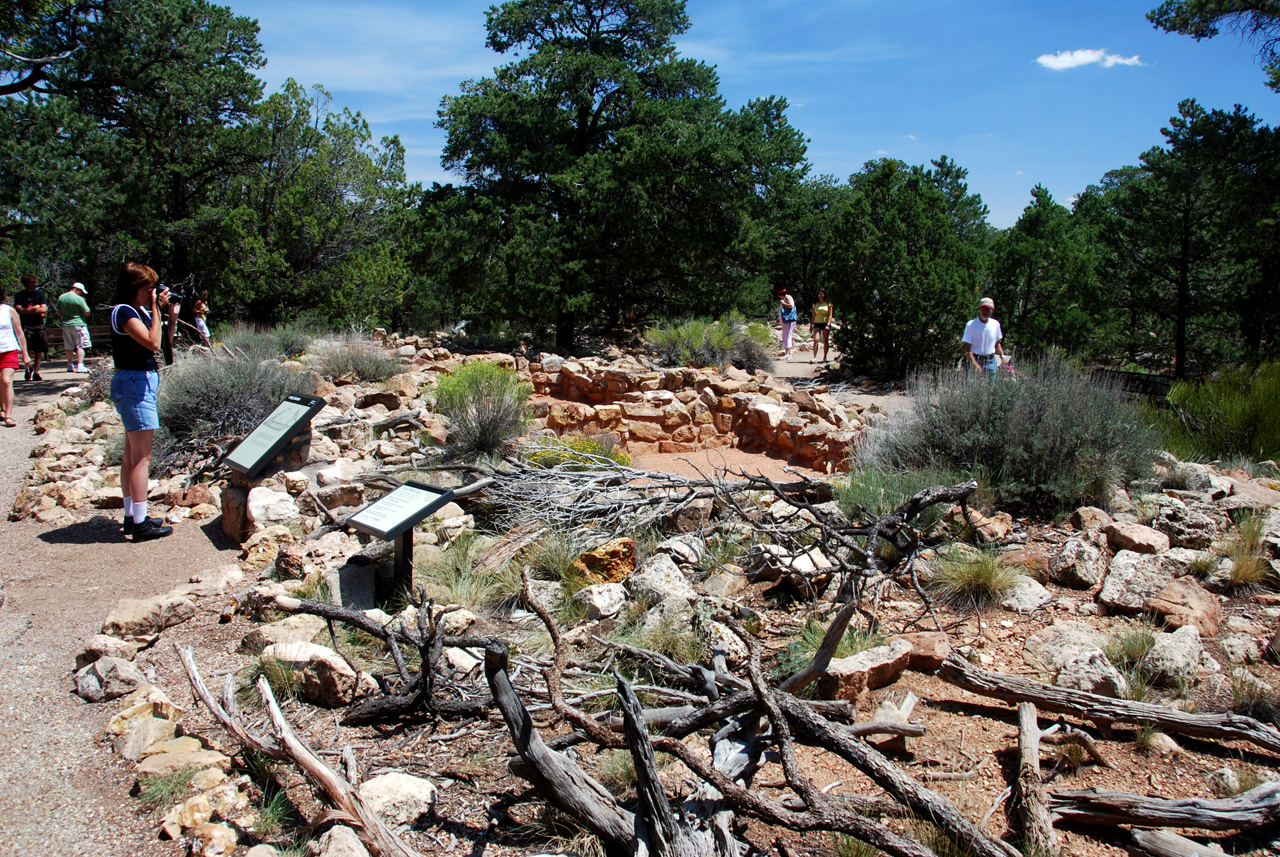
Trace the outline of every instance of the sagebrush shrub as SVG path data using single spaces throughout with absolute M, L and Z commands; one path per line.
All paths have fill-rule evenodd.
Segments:
M 521 450 L 522 457 L 532 465 L 545 468 L 559 468 L 575 472 L 608 469 L 613 465 L 629 467 L 632 461 L 630 455 L 616 447 L 617 435 L 570 435 L 557 438 L 543 438 Z
M 368 338 L 353 334 L 345 336 L 317 341 L 314 345 L 315 355 L 310 364 L 324 376 L 331 378 L 350 375 L 363 382 L 373 382 L 385 380 L 401 371 L 401 367 L 397 360 L 386 352 L 379 344 Z
M 1280 363 L 1272 362 L 1253 370 L 1242 368 L 1228 370 L 1205 382 L 1181 382 L 1174 385 L 1166 398 L 1171 408 L 1158 414 L 1159 422 L 1166 432 L 1166 442 L 1170 450 L 1182 458 L 1218 459 L 1239 456 L 1259 461 L 1280 456 L 1280 412 L 1275 405 L 1280 399 Z
M 869 466 L 902 470 L 935 468 L 988 473 L 994 498 L 1011 506 L 1056 511 L 1104 500 L 1110 485 L 1149 474 L 1158 446 L 1158 432 L 1136 407 L 1124 401 L 1113 388 L 1096 383 L 1055 354 L 1014 377 L 1006 373 L 994 379 L 952 371 L 916 376 L 911 406 L 891 420 L 871 427 L 857 457 Z
M 188 354 L 178 359 L 161 380 L 158 399 L 159 421 L 178 439 L 201 435 L 219 437 L 246 435 L 289 394 L 309 392 L 310 380 L 282 367 L 274 357 L 217 360 L 207 356 Z
M 934 486 L 959 484 L 968 478 L 958 471 L 925 469 L 899 470 L 877 468 L 858 461 L 845 476 L 835 482 L 835 498 L 843 514 L 851 520 L 858 521 L 891 513 L 910 498 L 921 491 Z M 947 509 L 941 504 L 934 504 L 923 511 L 915 525 L 925 530 L 938 521 Z
M 457 456 L 472 457 L 496 453 L 506 448 L 522 434 L 529 424 L 531 417 L 528 401 L 533 386 L 520 380 L 515 372 L 492 363 L 478 362 L 465 365 L 452 374 L 440 376 L 436 392 L 436 411 L 446 418 L 448 426 L 448 444 Z
M 225 345 L 235 352 L 260 359 L 269 357 L 295 359 L 306 353 L 318 333 L 315 329 L 302 323 L 292 322 L 273 327 L 253 326 L 238 321 L 219 328 L 214 337 L 215 342 Z
M 676 323 L 668 322 L 649 328 L 645 333 L 645 338 L 661 365 L 723 368 L 731 364 L 750 372 L 760 369 L 771 370 L 773 363 L 771 355 L 772 335 L 767 325 L 759 322 L 749 322 L 731 313 L 715 321 L 691 319 Z

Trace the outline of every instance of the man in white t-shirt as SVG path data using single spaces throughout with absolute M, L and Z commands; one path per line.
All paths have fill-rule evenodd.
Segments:
M 967 361 L 966 370 L 975 369 L 993 374 L 997 372 L 1004 355 L 1002 343 L 1003 335 L 1000 323 L 990 316 L 994 309 L 994 301 L 988 297 L 983 297 L 979 303 L 978 316 L 967 323 L 962 338 L 963 350 Z

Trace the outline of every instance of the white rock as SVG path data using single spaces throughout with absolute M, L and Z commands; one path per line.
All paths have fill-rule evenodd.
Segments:
M 1245 634 L 1236 634 L 1225 638 L 1222 642 L 1223 651 L 1229 661 L 1238 664 L 1252 664 L 1258 661 L 1261 654 L 1258 644 L 1252 637 Z
M 1103 635 L 1084 624 L 1067 620 L 1056 620 L 1051 626 L 1042 629 L 1029 637 L 1024 644 L 1023 658 L 1032 667 L 1048 675 L 1055 675 L 1068 662 L 1084 652 L 1102 647 L 1106 641 Z
M 77 694 L 89 702 L 100 702 L 124 696 L 132 692 L 145 683 L 145 678 L 139 669 L 130 662 L 119 658 L 109 657 L 102 657 L 78 671 L 75 676 Z
M 427 780 L 401 773 L 387 773 L 367 780 L 358 787 L 359 797 L 384 821 L 399 825 L 413 825 L 421 816 L 430 812 L 436 798 L 436 787 Z
M 1149 599 L 1163 590 L 1173 580 L 1173 574 L 1157 556 L 1122 549 L 1113 557 L 1098 597 L 1099 602 L 1114 610 L 1121 612 L 1138 612 L 1144 609 Z
M 1195 680 L 1201 660 L 1202 646 L 1199 629 L 1194 625 L 1187 625 L 1170 634 L 1157 634 L 1155 643 L 1144 660 L 1144 665 L 1159 683 L 1169 685 Z
M 712 651 L 720 651 L 724 653 L 726 661 L 730 666 L 746 663 L 749 658 L 749 651 L 745 643 L 729 628 L 721 623 L 712 621 L 706 624 L 706 632 L 709 646 Z
M 1105 538 L 1094 534 L 1069 539 L 1061 551 L 1050 559 L 1048 569 L 1049 579 L 1061 585 L 1084 589 L 1093 587 L 1103 580 L 1107 569 L 1107 560 L 1104 552 Z
M 102 628 L 102 634 L 123 638 L 149 636 L 189 619 L 197 613 L 195 603 L 187 596 L 171 593 L 147 599 L 121 599 L 109 614 Z
M 693 609 L 691 600 L 681 595 L 676 595 L 664 599 L 646 613 L 643 625 L 644 631 L 650 631 L 665 624 L 670 627 L 680 628 L 689 626 L 693 616 Z
M 1095 649 L 1082 652 L 1065 663 L 1059 671 L 1054 683 L 1058 686 L 1115 698 L 1125 698 L 1130 690 L 1126 679 L 1110 662 L 1101 650 Z
M 350 828 L 339 825 L 331 828 L 320 838 L 317 844 L 319 849 L 317 857 L 369 857 L 369 853 L 360 840 L 357 834 Z
M 693 588 L 673 561 L 666 554 L 657 554 L 649 559 L 625 581 L 624 586 L 636 600 L 647 600 L 651 603 L 657 603 L 673 596 L 679 596 L 691 601 L 697 597 Z
M 258 654 L 268 647 L 277 644 L 300 643 L 311 643 L 326 627 L 326 621 L 320 617 L 304 614 L 296 614 L 277 621 L 256 627 L 243 638 L 238 651 L 249 654 Z
M 1053 599 L 1052 594 L 1030 576 L 1022 575 L 1009 593 L 999 602 L 1004 609 L 1017 613 L 1032 613 Z
M 444 658 L 451 668 L 458 672 L 466 674 L 484 662 L 482 657 L 472 651 L 458 647 L 445 647 L 442 652 Z
M 274 490 L 265 486 L 257 486 L 249 490 L 247 510 L 247 516 L 250 521 L 264 525 L 288 522 L 301 518 L 301 512 L 293 498 L 286 492 Z
M 301 696 L 306 700 L 315 704 L 330 707 L 348 705 L 354 700 L 359 683 L 359 676 L 333 649 L 312 643 L 283 643 L 270 645 L 262 651 L 261 658 L 274 658 L 301 672 Z
M 617 614 L 625 604 L 627 599 L 627 589 L 620 583 L 602 583 L 584 587 L 574 594 L 573 599 L 576 603 L 583 605 L 585 618 L 589 620 L 597 620 L 611 617 Z
M 669 538 L 658 544 L 654 550 L 669 553 L 676 562 L 686 565 L 695 565 L 706 555 L 706 543 L 696 535 L 686 534 Z
M 370 462 L 363 460 L 353 460 L 345 458 L 340 458 L 330 466 L 317 471 L 316 478 L 320 486 L 328 486 L 351 482 L 360 474 L 368 470 L 373 466 Z

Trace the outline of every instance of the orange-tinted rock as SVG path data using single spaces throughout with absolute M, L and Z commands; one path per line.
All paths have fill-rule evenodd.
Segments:
M 573 564 L 579 571 L 597 581 L 604 582 L 620 582 L 635 570 L 637 554 L 635 541 L 629 538 L 619 538 L 591 551 L 583 553 Z

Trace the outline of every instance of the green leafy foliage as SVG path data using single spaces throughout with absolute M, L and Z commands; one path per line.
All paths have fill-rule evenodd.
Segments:
M 521 457 L 531 465 L 544 468 L 556 468 L 572 471 L 587 471 L 605 469 L 615 465 L 622 467 L 630 467 L 632 460 L 628 454 L 617 447 L 617 436 L 610 433 L 603 435 L 571 435 L 555 438 L 541 438 L 520 450 Z
M 1165 0 L 1158 7 L 1147 14 L 1147 18 L 1158 28 L 1191 36 L 1198 41 L 1217 36 L 1223 27 L 1246 36 L 1246 41 L 1261 42 L 1259 57 L 1268 76 L 1268 87 L 1280 92 L 1280 56 L 1276 49 L 1280 42 L 1280 10 L 1273 0 Z
M 723 368 L 731 364 L 750 372 L 760 369 L 771 370 L 774 365 L 769 351 L 773 345 L 772 335 L 767 325 L 757 322 L 747 322 L 735 314 L 728 314 L 715 321 L 692 319 L 675 323 L 667 322 L 646 329 L 645 340 L 663 365 Z
M 971 471 L 981 466 L 989 476 L 990 488 L 1001 504 L 1055 511 L 1101 500 L 1110 485 L 1148 473 L 1157 448 L 1157 434 L 1137 409 L 1053 353 L 1035 365 L 1023 368 L 1021 376 L 990 379 L 950 371 L 918 376 L 910 409 L 899 418 L 872 427 L 858 457 L 869 466 L 902 469 L 942 468 Z
M 528 426 L 531 416 L 528 400 L 533 388 L 513 371 L 489 362 L 475 362 L 463 366 L 451 375 L 441 375 L 436 392 L 436 410 L 448 420 L 448 445 L 460 457 L 473 457 L 496 453 L 508 447 Z
M 957 484 L 968 478 L 961 472 L 950 470 L 922 469 L 899 470 L 876 467 L 856 460 L 849 472 L 835 483 L 835 498 L 843 514 L 851 520 L 861 521 L 891 513 L 914 495 L 930 487 Z M 945 510 L 936 505 L 927 508 L 914 523 L 919 529 L 927 529 L 940 519 Z
M 1252 370 L 1246 367 L 1225 370 L 1203 382 L 1176 382 L 1168 395 L 1169 410 L 1156 411 L 1156 416 L 1166 433 L 1166 444 L 1170 450 L 1183 459 L 1218 459 L 1233 456 L 1245 456 L 1257 461 L 1280 457 L 1280 414 L 1275 406 L 1280 400 L 1280 362 L 1271 362 Z

